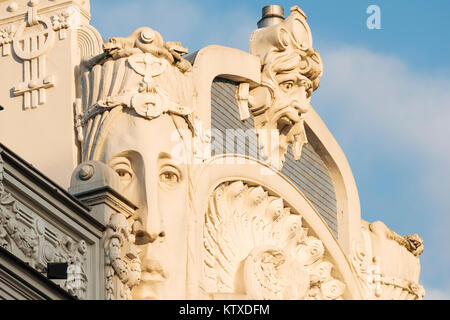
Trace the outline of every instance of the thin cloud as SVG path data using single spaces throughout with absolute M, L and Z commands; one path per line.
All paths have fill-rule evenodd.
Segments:
M 426 300 L 450 300 L 450 291 L 445 291 L 437 289 L 427 289 L 426 294 L 427 295 L 423 298 Z
M 91 9 L 93 18 L 92 25 L 98 28 L 106 40 L 113 36 L 126 36 L 141 26 L 147 26 L 159 31 L 166 41 L 179 41 L 192 52 L 208 45 L 215 44 L 234 47 L 244 50 L 248 50 L 248 43 L 251 32 L 256 29 L 257 16 L 242 4 L 239 9 L 227 7 L 218 2 L 215 11 L 208 11 L 204 6 L 200 6 L 198 2 L 174 0 L 169 2 L 161 0 L 151 1 L 136 0 L 132 2 L 114 1 L 96 1 L 91 3 Z
M 320 52 L 324 62 L 324 74 L 321 86 L 312 99 L 313 104 L 343 148 L 353 169 L 362 201 L 362 217 L 382 220 L 400 234 L 418 233 L 425 239 L 425 253 L 421 256 L 422 266 L 422 281 L 427 291 L 427 297 L 448 297 L 450 258 L 445 253 L 450 251 L 449 215 L 450 209 L 450 149 L 448 138 L 450 134 L 450 78 L 438 71 L 431 73 L 417 72 L 414 66 L 406 65 L 400 58 L 343 44 L 339 47 L 325 48 Z M 105 38 L 113 36 L 126 36 L 138 27 L 145 25 L 154 28 L 162 34 L 165 40 L 180 41 L 192 52 L 209 44 L 218 44 L 248 50 L 248 41 L 260 13 L 247 8 L 244 2 L 230 9 L 220 3 L 215 4 L 213 12 L 197 2 L 175 1 L 100 1 L 92 2 L 93 25 L 97 27 Z
M 450 188 L 450 151 L 448 138 L 450 134 L 450 77 L 439 76 L 432 73 L 419 73 L 399 59 L 388 55 L 371 52 L 365 49 L 346 46 L 321 51 L 325 65 L 322 84 L 312 101 L 343 147 L 353 168 L 357 168 L 356 181 L 362 191 L 362 217 L 367 219 L 367 212 L 376 208 L 376 212 L 371 212 L 371 217 L 382 220 L 389 226 L 399 233 L 418 233 L 424 238 L 425 252 L 421 257 L 422 265 L 422 278 L 424 282 L 438 282 L 443 286 L 450 286 L 450 259 L 443 253 L 450 251 L 449 215 L 450 209 L 450 198 L 447 193 Z M 390 172 L 378 166 L 391 166 L 394 162 L 399 166 Z M 407 178 L 400 177 L 400 171 L 408 172 Z M 374 176 L 374 172 L 383 176 Z M 366 175 L 373 180 L 365 179 Z

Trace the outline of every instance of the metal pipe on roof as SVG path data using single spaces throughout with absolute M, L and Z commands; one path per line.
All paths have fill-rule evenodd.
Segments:
M 257 24 L 258 28 L 262 28 L 278 24 L 284 20 L 284 10 L 282 6 L 276 5 L 269 5 L 262 8 L 262 18 L 259 20 Z

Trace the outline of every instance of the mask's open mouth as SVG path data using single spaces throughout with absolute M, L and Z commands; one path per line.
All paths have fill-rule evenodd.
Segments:
M 258 124 L 254 123 L 257 130 L 265 130 L 264 134 L 258 134 L 258 144 L 261 148 L 263 157 L 268 160 L 270 164 L 280 170 L 282 169 L 285 159 L 285 155 L 291 143 L 293 154 L 295 160 L 299 160 L 301 155 L 302 146 L 307 143 L 307 139 L 304 127 L 304 119 L 302 115 L 308 110 L 299 108 L 297 103 L 281 103 L 272 111 L 258 119 Z
M 277 115 L 276 116 L 276 126 L 279 132 L 279 134 L 288 137 L 291 130 L 301 119 L 301 115 L 299 114 L 298 110 L 292 107 L 289 107 L 284 109 Z M 288 143 L 292 142 L 293 141 L 289 141 Z
M 288 117 L 284 116 L 280 118 L 279 118 L 277 122 L 277 128 L 279 131 L 281 135 L 283 135 L 287 136 L 290 130 L 295 124 L 295 122 Z
M 275 114 L 276 123 L 276 127 L 279 133 L 279 139 L 278 144 L 281 163 L 285 162 L 285 154 L 287 150 L 289 145 L 292 144 L 292 149 L 295 161 L 300 159 L 302 147 L 307 141 L 306 135 L 304 129 L 302 113 L 299 112 L 298 108 L 291 107 L 287 107 Z

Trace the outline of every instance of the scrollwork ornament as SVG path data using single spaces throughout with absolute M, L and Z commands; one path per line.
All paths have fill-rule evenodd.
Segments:
M 105 257 L 105 278 L 106 300 L 131 300 L 131 289 L 135 286 L 139 284 L 141 275 L 141 264 L 138 255 L 138 248 L 134 244 L 134 236 L 131 232 L 131 228 L 126 219 L 122 214 L 113 214 L 111 217 L 104 235 Z
M 66 282 L 63 287 L 70 293 L 81 299 L 86 298 L 87 290 L 87 274 L 85 268 L 87 257 L 87 243 L 83 240 L 75 241 L 70 237 L 66 235 L 59 236 L 57 232 L 49 231 L 49 227 L 45 221 L 35 213 L 24 213 L 22 210 L 22 204 L 17 201 L 10 193 L 6 191 L 3 184 L 4 176 L 4 170 L 3 161 L 0 154 L 0 246 L 12 253 L 20 257 L 39 272 L 46 274 L 46 267 L 49 262 L 67 262 L 71 268 L 77 268 L 76 278 L 72 278 L 73 282 Z

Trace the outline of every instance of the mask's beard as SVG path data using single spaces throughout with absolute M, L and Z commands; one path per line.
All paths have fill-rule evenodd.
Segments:
M 263 158 L 267 160 L 270 165 L 281 171 L 285 158 L 285 153 L 287 152 L 289 145 L 292 145 L 292 149 L 295 160 L 299 160 L 301 155 L 302 147 L 307 141 L 302 113 L 306 112 L 306 108 L 298 103 L 298 100 L 292 100 L 288 102 L 284 99 L 265 113 L 255 117 L 255 123 L 257 130 L 258 144 L 260 147 Z

